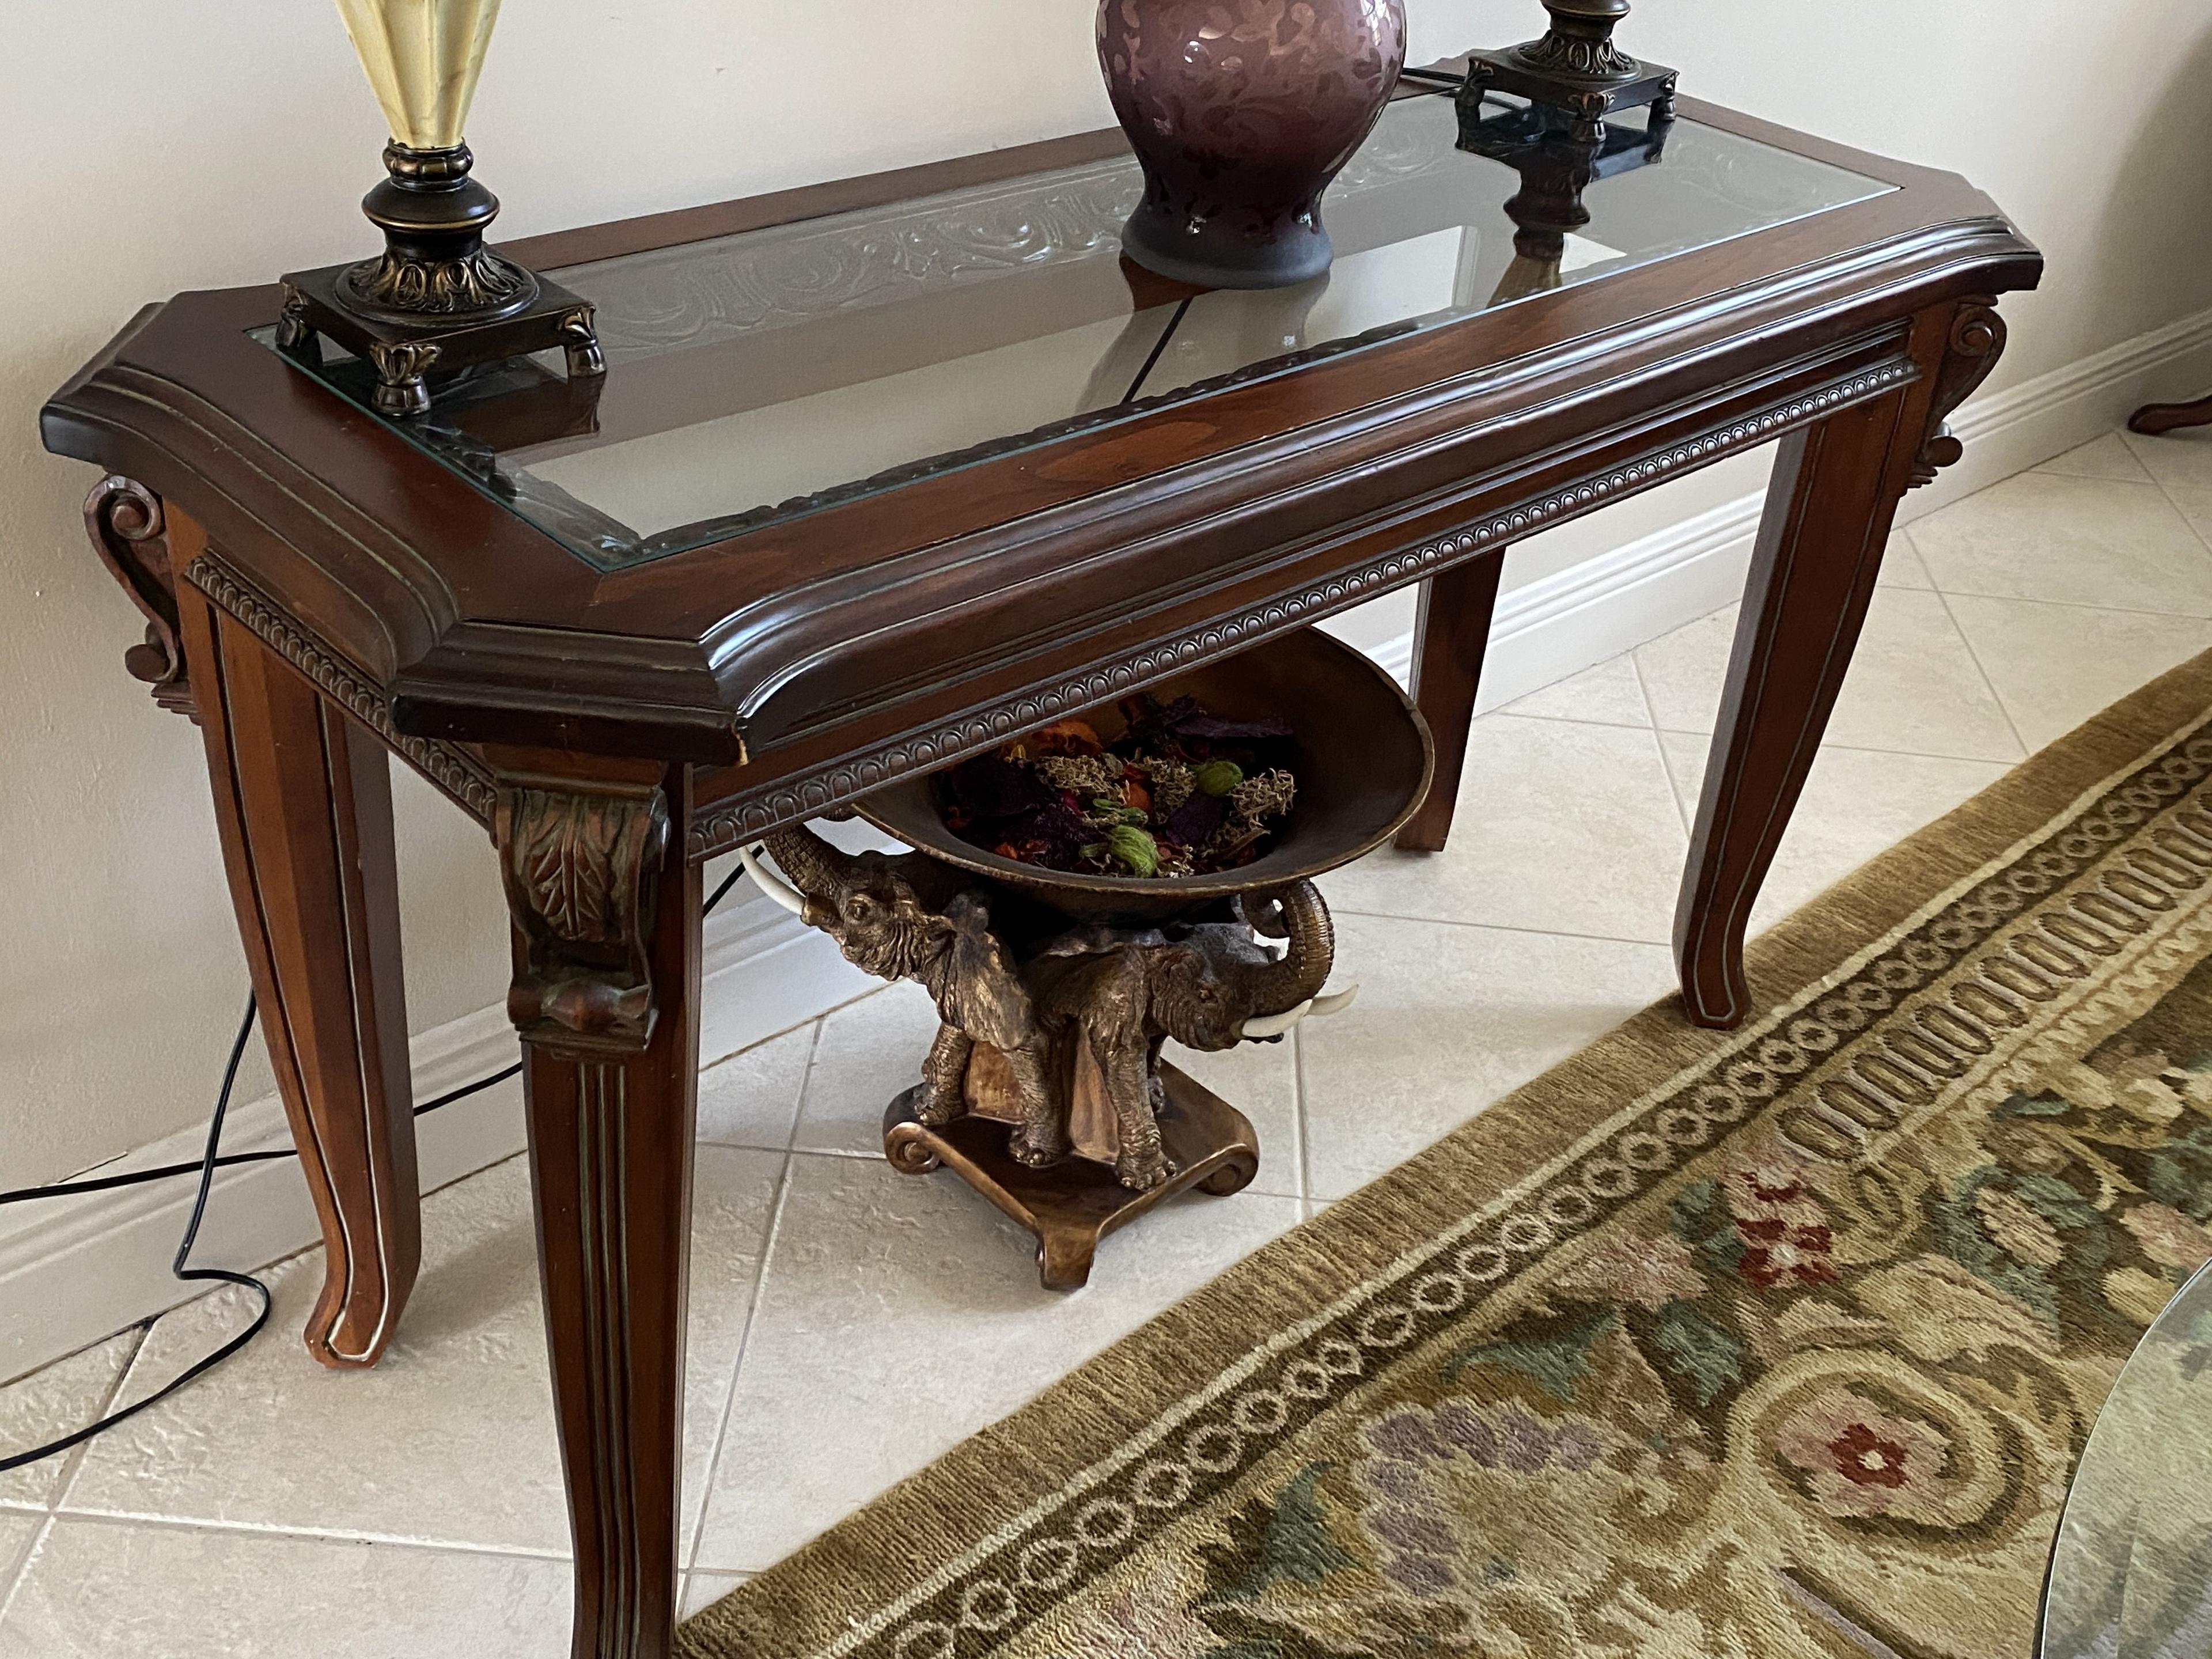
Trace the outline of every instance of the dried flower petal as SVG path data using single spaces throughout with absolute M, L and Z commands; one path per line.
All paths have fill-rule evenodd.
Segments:
M 1225 760 L 1212 760 L 1200 764 L 1194 769 L 1194 775 L 1197 788 L 1210 796 L 1227 797 L 1246 779 L 1243 771 L 1235 762 Z
M 1110 855 L 1139 878 L 1150 878 L 1158 874 L 1160 861 L 1157 842 L 1149 832 L 1134 825 L 1120 824 L 1109 832 L 1106 843 Z

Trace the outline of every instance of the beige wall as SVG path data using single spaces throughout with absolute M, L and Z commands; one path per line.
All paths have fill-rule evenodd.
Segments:
M 245 981 L 219 874 L 197 741 L 120 672 L 137 624 L 84 547 L 76 514 L 90 470 L 39 453 L 32 424 L 38 403 L 144 301 L 183 288 L 249 283 L 365 248 L 354 201 L 372 179 L 382 127 L 326 0 L 113 0 L 69 8 L 13 0 L 0 79 L 9 199 L 0 237 L 0 1186 L 58 1177 L 199 1119 Z M 1630 42 L 1687 67 L 1688 89 L 1856 143 L 1966 171 L 1998 196 L 2054 258 L 2049 291 L 2016 307 L 2008 380 L 2043 371 L 2212 304 L 2212 100 L 2187 95 L 2212 67 L 2212 30 L 2203 0 L 1643 0 Z M 623 5 L 511 0 L 470 131 L 514 234 L 698 202 L 1094 126 L 1108 119 L 1091 56 L 1089 0 L 650 0 Z M 412 1011 L 418 1030 L 495 1001 L 504 983 L 501 905 L 481 835 L 405 779 L 398 787 Z M 1409 0 L 1419 57 L 1528 33 L 1534 1 Z

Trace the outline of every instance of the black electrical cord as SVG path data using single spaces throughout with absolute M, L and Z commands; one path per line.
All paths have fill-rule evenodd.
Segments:
M 224 1167 L 296 1157 L 292 1148 L 221 1156 L 220 1139 L 242 1057 L 258 1012 L 256 999 L 250 994 L 226 1064 L 210 1124 L 204 1154 L 198 1163 L 167 1165 L 118 1175 L 0 1193 L 0 1205 L 44 1198 L 87 1194 L 194 1173 L 200 1176 L 194 1202 L 171 1267 L 172 1274 L 180 1281 L 225 1283 L 252 1290 L 260 1297 L 260 1310 L 248 1327 L 149 1395 L 68 1435 L 27 1451 L 0 1458 L 1 1474 L 68 1450 L 167 1398 L 241 1349 L 264 1328 L 270 1316 L 274 1298 L 266 1283 L 252 1276 L 213 1267 L 193 1268 L 187 1265 L 205 1213 L 215 1172 Z M 412 1116 L 420 1117 L 518 1075 L 523 1068 L 519 1062 L 413 1108 Z M 702 905 L 702 916 L 711 914 L 745 872 L 742 866 L 726 877 Z
M 290 1147 L 258 1152 L 223 1155 L 212 1160 L 159 1166 L 105 1177 L 90 1178 L 0 1193 L 0 1206 L 40 1199 L 90 1194 L 155 1181 L 239 1165 L 292 1158 L 298 1154 Z M 420 1117 L 519 1075 L 522 1066 L 518 1062 L 501 1071 L 461 1086 L 413 1109 L 412 1115 Z
M 267 1284 L 253 1277 L 221 1268 L 189 1267 L 187 1263 L 204 1215 L 217 1159 L 221 1133 L 246 1044 L 254 1025 L 257 1010 L 254 998 L 249 996 L 223 1074 L 209 1128 L 206 1153 L 199 1167 L 200 1180 L 190 1216 L 172 1263 L 171 1273 L 179 1281 L 227 1283 L 255 1291 L 260 1298 L 260 1310 L 246 1328 L 198 1361 L 155 1392 L 66 1436 L 33 1449 L 0 1459 L 0 1472 L 5 1472 L 68 1449 L 161 1401 L 247 1344 L 267 1323 L 274 1301 Z
M 1122 400 L 1125 404 L 1133 401 L 1191 308 L 1194 296 L 1187 296 L 1180 302 L 1144 363 L 1131 383 Z

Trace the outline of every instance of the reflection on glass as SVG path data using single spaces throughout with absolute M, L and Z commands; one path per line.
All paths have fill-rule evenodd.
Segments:
M 1535 106 L 1507 107 L 1476 124 L 1462 123 L 1460 148 L 1512 167 L 1520 179 L 1520 189 L 1504 203 L 1504 212 L 1516 227 L 1513 261 L 1491 296 L 1493 307 L 1564 286 L 1571 255 L 1576 269 L 1625 257 L 1616 251 L 1578 234 L 1592 220 L 1583 196 L 1589 185 L 1662 161 L 1674 119 L 1650 119 L 1643 131 L 1608 125 L 1597 139 L 1579 138 Z
M 1328 276 L 1294 289 L 1206 292 L 1154 276 L 1119 258 L 1118 232 L 1141 185 L 1133 161 L 1110 160 L 894 204 L 571 268 L 553 275 L 595 302 L 610 373 L 582 399 L 529 361 L 473 373 L 441 393 L 432 415 L 397 428 L 592 562 L 608 569 L 678 550 L 1181 398 L 1440 324 L 1552 288 L 1593 279 L 1881 193 L 1881 183 L 1687 121 L 1652 135 L 1617 125 L 1603 154 L 1565 156 L 1506 106 L 1462 147 L 1453 100 L 1440 94 L 1399 100 L 1331 190 L 1327 212 L 1340 256 Z M 333 352 L 312 372 L 364 407 L 373 380 L 364 366 Z
M 2205 1431 L 2212 1418 L 2212 1266 L 2199 1271 L 2161 1313 L 2123 1368 L 2090 1433 L 2061 1521 L 2046 1592 L 2040 1659 L 2197 1659 L 2212 1650 L 2212 1440 Z

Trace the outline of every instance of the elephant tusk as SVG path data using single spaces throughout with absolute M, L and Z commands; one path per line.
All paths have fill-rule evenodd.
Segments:
M 1358 996 L 1360 987 L 1356 983 L 1343 991 L 1318 997 L 1314 1000 L 1310 1011 L 1311 1017 L 1324 1018 L 1338 1013 L 1351 1006 Z
M 759 848 L 749 845 L 739 848 L 740 857 L 745 869 L 765 896 L 794 915 L 804 915 L 805 902 L 802 895 L 766 866 L 759 856 Z
M 1315 1006 L 1312 999 L 1308 999 L 1289 1011 L 1273 1016 L 1248 1019 L 1241 1028 L 1241 1036 L 1247 1040 L 1263 1040 L 1282 1035 L 1297 1024 Z

